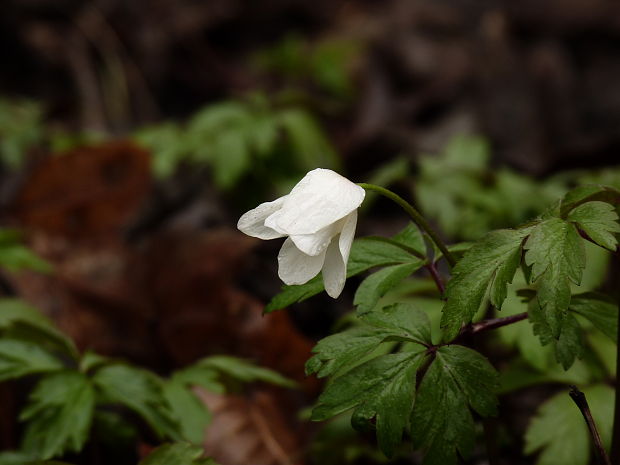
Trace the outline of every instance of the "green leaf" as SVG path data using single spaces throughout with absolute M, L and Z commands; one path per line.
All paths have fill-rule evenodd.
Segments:
M 375 267 L 417 262 L 419 259 L 410 254 L 397 244 L 385 242 L 376 238 L 360 238 L 353 242 L 347 267 L 347 277 L 351 277 Z M 267 313 L 283 308 L 297 302 L 303 301 L 323 291 L 324 287 L 321 274 L 304 285 L 284 286 L 282 292 L 272 298 L 263 311 Z M 412 243 L 413 239 L 407 239 Z
M 560 335 L 563 317 L 570 304 L 571 294 L 570 281 L 579 285 L 585 264 L 585 256 L 584 245 L 575 228 L 572 224 L 557 218 L 550 218 L 536 225 L 524 246 L 525 250 L 525 264 L 531 267 L 530 283 L 536 282 L 538 286 L 537 295 L 543 316 L 551 331 L 553 337 L 557 339 Z
M 595 327 L 612 340 L 617 343 L 618 325 L 618 304 L 602 294 L 594 293 L 586 293 L 573 296 L 571 300 L 569 310 L 578 314 L 589 320 Z
M 352 367 L 359 359 L 368 354 L 384 341 L 385 337 L 384 333 L 368 326 L 364 325 L 354 327 L 336 334 L 331 335 L 319 341 L 312 351 L 315 355 L 306 362 L 305 369 L 307 375 L 315 373 L 320 378 L 338 373 L 341 369 Z
M 68 371 L 52 374 L 41 380 L 29 397 L 29 402 L 20 415 L 20 420 L 27 422 L 22 448 L 25 452 L 36 454 L 41 460 L 63 455 L 66 452 L 79 452 L 86 441 L 90 430 L 95 402 L 95 395 L 93 387 L 89 380 L 81 373 Z
M 353 303 L 357 306 L 357 312 L 361 314 L 371 311 L 385 294 L 407 277 L 420 268 L 423 264 L 423 260 L 417 260 L 417 262 L 390 266 L 382 269 L 370 275 L 361 283 L 356 292 Z
M 380 356 L 354 368 L 333 380 L 320 397 L 312 413 L 312 419 L 316 421 L 324 420 L 355 407 L 352 422 L 357 428 L 363 423 L 374 418 L 376 421 L 377 437 L 380 448 L 388 457 L 392 455 L 399 444 L 410 417 L 415 392 L 416 372 L 425 358 L 424 352 L 406 352 Z
M 187 386 L 199 386 L 211 392 L 221 394 L 225 393 L 226 389 L 220 379 L 221 377 L 219 372 L 215 369 L 200 365 L 200 360 L 198 362 L 173 373 L 172 378 L 176 381 L 182 383 Z
M 426 255 L 426 246 L 423 235 L 419 228 L 410 221 L 405 228 L 394 236 L 392 238 L 393 242 L 400 244 L 413 250 L 424 256 Z
M 166 437 L 174 439 L 180 439 L 179 426 L 173 417 L 168 404 L 163 394 L 162 383 L 158 377 L 148 371 L 122 364 L 105 365 L 97 371 L 92 379 L 99 391 L 103 401 L 123 404 L 141 416 L 160 437 Z
M 175 443 L 173 444 L 165 444 L 157 448 L 147 457 L 141 461 L 139 465 L 216 465 L 216 463 L 210 459 L 200 459 L 204 452 L 202 448 L 188 443 Z
M 5 339 L 0 339 L 0 381 L 22 377 L 27 375 L 61 370 L 65 367 L 60 360 L 36 344 L 19 340 Z
M 426 313 L 410 303 L 396 303 L 391 305 L 383 307 L 381 310 L 370 312 L 360 316 L 361 320 L 367 324 L 383 332 L 384 336 L 401 341 L 413 342 L 425 345 L 432 345 L 431 338 L 430 322 Z
M 203 367 L 216 370 L 239 381 L 246 382 L 252 382 L 261 381 L 280 386 L 292 388 L 296 387 L 296 383 L 289 379 L 272 370 L 257 366 L 250 362 L 236 357 L 221 355 L 219 356 L 213 356 L 202 359 L 195 364 Z
M 556 358 L 558 362 L 562 364 L 563 368 L 566 370 L 572 366 L 576 358 L 580 358 L 584 352 L 583 332 L 577 320 L 571 314 L 567 314 L 563 319 L 560 335 L 555 346 Z
M 620 225 L 618 222 L 618 215 L 614 207 L 608 203 L 597 201 L 592 201 L 580 205 L 572 210 L 567 217 L 568 220 L 576 223 L 578 227 L 582 230 L 597 244 L 614 252 L 618 243 L 614 233 L 620 233 Z
M 614 187 L 590 184 L 592 185 L 588 185 L 580 186 L 566 193 L 560 204 L 560 217 L 565 218 L 574 209 L 583 204 L 594 201 L 617 202 L 620 198 L 620 191 Z
M 457 454 L 466 457 L 470 454 L 474 444 L 475 436 L 474 424 L 470 408 L 485 417 L 495 415 L 497 402 L 495 392 L 498 386 L 498 374 L 484 357 L 471 349 L 456 345 L 442 346 L 436 351 L 436 356 L 421 382 L 412 414 L 411 433 L 415 448 L 425 448 L 427 452 L 423 464 L 428 465 L 450 465 L 456 463 Z
M 164 382 L 163 389 L 164 396 L 170 406 L 173 415 L 179 424 L 182 437 L 189 442 L 196 444 L 200 444 L 204 441 L 205 435 L 205 430 L 211 419 L 211 415 L 206 406 L 182 381 L 173 378 Z
M 426 313 L 420 310 L 414 304 L 397 303 L 361 316 L 361 325 L 327 337 L 318 342 L 313 349 L 314 356 L 306 362 L 306 374 L 317 373 L 318 377 L 336 374 L 351 368 L 365 356 L 369 354 L 385 341 L 392 340 L 411 342 L 422 344 L 431 344 L 430 322 Z
M 73 342 L 55 327 L 52 322 L 36 309 L 23 301 L 18 299 L 0 299 L 0 330 L 2 330 L 4 337 L 32 342 L 51 350 L 64 352 L 73 357 L 77 357 L 77 350 Z
M 540 408 L 528 427 L 525 438 L 525 454 L 531 454 L 540 450 L 536 465 L 587 465 L 590 461 L 591 440 L 586 424 L 578 408 L 570 398 L 567 392 L 561 392 L 544 403 Z M 605 445 L 609 447 L 613 418 L 614 392 L 609 386 L 597 385 L 583 390 L 591 409 L 592 414 Z
M 522 242 L 531 229 L 527 228 L 519 230 L 500 230 L 491 232 L 473 245 L 464 255 L 453 270 L 453 275 L 447 286 L 446 293 L 447 301 L 444 307 L 441 324 L 445 331 L 444 336 L 445 340 L 451 340 L 458 335 L 462 324 L 469 323 L 480 308 L 489 289 L 491 302 L 495 307 L 500 308 L 507 294 L 506 287 L 512 280 L 515 272 L 520 263 Z
M 580 325 L 573 315 L 568 313 L 562 316 L 557 323 L 559 326 L 558 330 L 560 335 L 556 340 L 553 330 L 549 324 L 546 316 L 536 299 L 530 302 L 528 313 L 528 317 L 533 326 L 533 332 L 539 339 L 542 346 L 552 344 L 554 349 L 556 359 L 563 367 L 566 371 L 574 363 L 575 359 L 581 357 L 584 348 L 583 343 L 583 332 Z
M 31 270 L 43 273 L 48 273 L 52 271 L 52 266 L 29 249 L 21 244 L 15 244 L 11 246 L 4 246 L 0 247 L 0 267 L 6 268 L 9 271 Z

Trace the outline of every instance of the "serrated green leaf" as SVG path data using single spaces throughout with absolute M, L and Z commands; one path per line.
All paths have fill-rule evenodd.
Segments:
M 528 313 L 528 318 L 533 326 L 533 332 L 539 339 L 542 346 L 552 344 L 556 359 L 563 367 L 566 371 L 574 363 L 575 359 L 581 357 L 583 350 L 583 332 L 577 320 L 570 314 L 564 314 L 555 322 L 558 326 L 559 338 L 555 338 L 553 330 L 549 324 L 547 316 L 541 308 L 536 299 L 530 302 Z
M 585 253 L 582 241 L 573 225 L 558 218 L 553 217 L 542 222 L 535 226 L 524 246 L 526 251 L 524 260 L 527 266 L 531 266 L 530 282 L 536 282 L 538 286 L 537 296 L 543 317 L 550 329 L 553 337 L 557 339 L 560 335 L 560 331 L 563 315 L 567 310 L 570 303 L 571 294 L 570 281 L 579 285 L 585 264 Z
M 614 187 L 591 184 L 580 186 L 566 193 L 561 201 L 559 211 L 561 217 L 564 218 L 575 208 L 588 202 L 597 201 L 612 202 L 620 200 L 620 191 Z
M 589 320 L 595 327 L 612 340 L 617 343 L 618 325 L 618 304 L 606 296 L 598 293 L 586 293 L 573 296 L 571 300 L 569 310 L 578 314 Z
M 372 310 L 383 296 L 391 289 L 401 282 L 404 279 L 423 266 L 423 260 L 416 260 L 415 262 L 391 266 L 382 269 L 368 276 L 359 286 L 355 294 L 353 303 L 357 306 L 357 312 L 363 314 Z
M 462 324 L 469 323 L 481 306 L 489 288 L 491 301 L 496 307 L 500 308 L 506 296 L 506 287 L 511 281 L 520 262 L 522 242 L 531 229 L 527 228 L 519 230 L 500 230 L 491 232 L 471 247 L 453 269 L 453 275 L 447 286 L 446 293 L 447 301 L 444 307 L 441 324 L 445 332 L 444 336 L 445 340 L 452 340 L 458 333 Z
M 415 390 L 415 377 L 417 370 L 425 357 L 423 352 L 407 352 L 380 356 L 354 368 L 333 380 L 320 397 L 312 413 L 312 419 L 316 421 L 324 420 L 355 407 L 353 421 L 357 424 L 364 420 L 375 418 L 379 448 L 390 457 L 401 440 L 410 416 Z
M 428 465 L 450 465 L 456 463 L 457 453 L 466 458 L 470 454 L 474 444 L 475 435 L 474 424 L 470 408 L 482 416 L 495 415 L 497 402 L 495 394 L 498 384 L 498 374 L 484 357 L 471 349 L 456 345 L 442 346 L 437 350 L 435 358 L 423 378 L 416 399 L 411 420 L 411 434 L 415 448 L 425 448 L 427 452 L 423 464 Z
M 563 319 L 559 338 L 555 344 L 556 359 L 563 367 L 566 370 L 572 366 L 576 358 L 581 358 L 584 349 L 583 332 L 578 322 L 571 314 L 567 314 Z
M 342 369 L 353 365 L 356 361 L 376 348 L 385 338 L 384 333 L 373 328 L 364 325 L 354 327 L 336 334 L 327 337 L 319 341 L 312 351 L 316 354 L 306 362 L 305 370 L 308 375 L 316 373 L 319 378 L 338 373 Z
M 432 344 L 431 337 L 430 322 L 426 313 L 418 308 L 413 303 L 397 303 L 386 306 L 379 310 L 367 313 L 360 316 L 361 320 L 367 324 L 381 331 L 387 339 L 387 337 L 402 341 L 414 342 L 424 345 L 428 345 Z
M 153 373 L 124 364 L 105 365 L 97 371 L 92 378 L 93 382 L 98 389 L 103 401 L 123 404 L 141 416 L 160 437 L 166 437 L 174 439 L 180 439 L 179 425 L 172 416 L 169 406 L 163 394 L 162 381 Z
M 615 251 L 617 244 L 617 240 L 614 233 L 620 233 L 620 225 L 618 222 L 618 215 L 614 207 L 608 203 L 599 201 L 592 201 L 580 205 L 572 210 L 567 217 L 568 221 L 575 222 L 579 228 L 585 232 L 593 241 L 602 247 Z
M 375 267 L 409 263 L 420 260 L 397 245 L 389 243 L 373 238 L 358 238 L 353 243 L 347 267 L 347 277 L 351 277 Z M 297 302 L 303 301 L 319 293 L 324 290 L 322 276 L 320 275 L 302 285 L 284 286 L 282 292 L 273 297 L 263 311 L 267 313 L 283 308 Z
M 397 303 L 361 316 L 361 325 L 327 337 L 318 342 L 313 349 L 314 356 L 306 362 L 306 374 L 316 373 L 320 377 L 341 373 L 353 367 L 365 356 L 369 354 L 385 341 L 413 342 L 424 345 L 431 343 L 430 323 L 426 313 L 409 303 Z
M 29 402 L 20 415 L 20 420 L 27 422 L 22 447 L 24 452 L 34 454 L 41 459 L 47 459 L 57 456 L 61 456 L 65 452 L 79 452 L 87 440 L 92 420 L 95 401 L 95 393 L 91 383 L 82 373 L 66 371 L 52 374 L 44 378 L 36 387 L 29 397 Z
M 139 465 L 217 465 L 210 459 L 200 459 L 204 452 L 202 448 L 188 443 L 175 443 L 171 444 L 165 444 L 157 448 L 147 457 L 141 461 Z
M 567 392 L 561 392 L 544 403 L 540 408 L 528 427 L 525 438 L 525 454 L 531 454 L 541 449 L 536 465 L 587 465 L 590 461 L 590 436 L 585 422 L 578 408 L 570 398 Z M 583 390 L 590 406 L 592 414 L 604 441 L 608 446 L 610 441 L 614 399 L 614 391 L 607 386 L 597 385 Z
M 183 382 L 173 378 L 164 382 L 163 387 L 163 394 L 171 409 L 172 414 L 179 424 L 182 437 L 189 442 L 196 444 L 200 444 L 204 441 L 205 435 L 205 430 L 211 419 L 211 415 L 206 406 Z
M 5 339 L 0 339 L 0 381 L 4 381 L 8 379 L 18 378 L 27 375 L 62 370 L 64 367 L 63 363 L 57 358 L 36 344 L 19 340 Z
M 258 366 L 248 361 L 236 357 L 220 355 L 221 356 L 213 356 L 202 359 L 196 363 L 196 365 L 215 370 L 242 382 L 251 382 L 260 381 L 285 387 L 296 388 L 296 383 L 289 379 L 272 370 Z

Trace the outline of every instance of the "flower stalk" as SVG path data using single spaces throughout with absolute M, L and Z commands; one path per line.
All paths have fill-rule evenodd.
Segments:
M 448 249 L 446 245 L 441 239 L 437 233 L 430 225 L 422 215 L 418 212 L 416 208 L 400 196 L 388 189 L 373 184 L 363 183 L 358 183 L 358 185 L 366 190 L 375 192 L 391 200 L 400 206 L 409 216 L 416 225 L 427 234 L 443 254 L 451 268 L 455 265 L 456 261 Z

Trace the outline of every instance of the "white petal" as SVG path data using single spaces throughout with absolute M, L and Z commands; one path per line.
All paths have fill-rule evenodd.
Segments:
M 314 256 L 324 252 L 327 247 L 331 242 L 333 237 L 339 234 L 345 223 L 345 219 L 344 218 L 334 223 L 329 225 L 313 234 L 295 235 L 290 236 L 297 248 L 308 255 Z
M 266 202 L 249 211 L 242 215 L 238 221 L 237 228 L 241 231 L 250 236 L 268 240 L 285 236 L 269 227 L 265 226 L 265 219 L 281 208 L 287 196 L 283 196 L 271 202 Z
M 281 209 L 277 211 L 265 220 L 265 225 L 283 234 L 291 235 L 312 234 L 341 219 L 359 207 L 365 196 L 365 190 L 332 170 L 322 169 L 316 169 L 309 172 L 293 189 L 286 199 Z
M 337 298 L 343 290 L 346 280 L 346 276 L 347 264 L 352 243 L 354 238 L 357 221 L 357 211 L 354 211 L 345 218 L 344 226 L 337 242 L 334 239 L 327 250 L 322 271 L 324 283 L 327 294 L 333 298 Z
M 303 284 L 307 282 L 318 274 L 322 268 L 325 258 L 325 251 L 317 256 L 310 256 L 297 249 L 292 240 L 288 237 L 279 252 L 278 257 L 279 268 L 278 273 L 280 278 L 285 284 L 292 285 Z

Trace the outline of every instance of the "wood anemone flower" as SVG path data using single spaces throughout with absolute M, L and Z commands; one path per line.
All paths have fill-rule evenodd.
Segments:
M 327 294 L 334 298 L 339 296 L 345 284 L 347 263 L 357 224 L 357 209 L 364 200 L 365 190 L 334 171 L 319 168 L 311 171 L 294 187 L 290 193 L 273 201 L 264 203 L 242 215 L 237 224 L 238 229 L 250 236 L 266 240 L 287 237 L 278 255 L 279 277 L 288 285 L 304 284 L 321 272 Z

